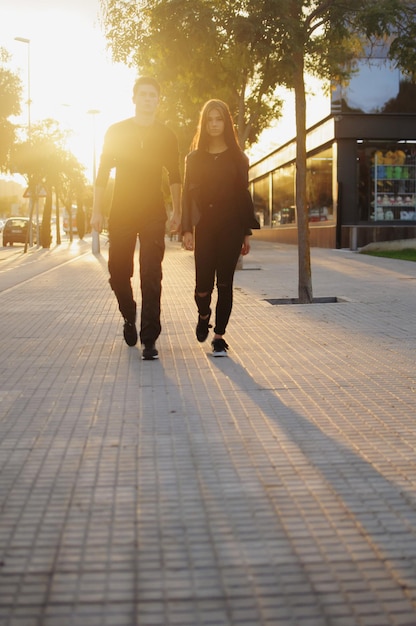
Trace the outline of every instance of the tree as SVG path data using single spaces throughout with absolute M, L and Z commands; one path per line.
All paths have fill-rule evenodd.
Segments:
M 269 24 L 275 23 L 274 31 L 277 35 L 273 43 L 274 51 L 275 74 L 286 87 L 294 90 L 296 115 L 296 205 L 298 229 L 299 280 L 298 285 L 299 303 L 309 303 L 313 301 L 310 253 L 308 212 L 306 202 L 306 114 L 305 75 L 309 74 L 324 79 L 341 81 L 349 77 L 354 70 L 354 62 L 363 55 L 375 40 L 383 39 L 392 41 L 390 48 L 390 56 L 413 76 L 415 69 L 415 2 L 408 0 L 277 0 L 263 2 L 269 13 L 265 19 Z
M 236 2 L 232 0 L 150 0 L 139 2 L 135 0 L 101 0 L 104 27 L 114 60 L 138 68 L 140 72 L 155 75 L 162 84 L 164 93 L 163 112 L 166 120 L 177 129 L 183 146 L 187 149 L 196 126 L 199 111 L 206 100 L 215 97 L 226 100 L 235 118 L 241 147 L 255 142 L 261 131 L 280 114 L 281 103 L 274 95 L 276 81 L 269 62 L 272 34 L 257 14 L 248 14 L 244 8 L 245 2 Z
M 21 82 L 18 76 L 13 73 L 7 66 L 10 56 L 5 49 L 0 48 L 0 172 L 7 172 L 10 153 L 11 149 L 16 138 L 17 127 L 9 121 L 10 116 L 20 115 L 21 107 L 20 101 L 22 94 L 22 89 Z
M 32 206 L 37 197 L 37 191 L 40 186 L 44 187 L 47 194 L 42 222 L 41 241 L 43 247 L 49 248 L 51 241 L 51 225 L 52 195 L 55 191 L 57 226 L 57 243 L 60 244 L 59 215 L 59 204 L 60 200 L 64 203 L 71 202 L 73 194 L 80 196 L 85 186 L 84 168 L 72 154 L 65 147 L 66 137 L 55 120 L 48 119 L 32 127 L 30 140 L 15 145 L 11 159 L 13 171 L 20 173 L 26 177 L 32 200 Z
M 313 302 L 308 215 L 306 201 L 306 114 L 305 75 L 310 74 L 329 81 L 346 79 L 354 70 L 354 61 L 374 38 L 393 38 L 389 53 L 413 75 L 415 69 L 415 2 L 411 0 L 146 0 L 101 0 L 104 27 L 114 59 L 156 75 L 167 88 L 166 110 L 168 119 L 194 131 L 197 111 L 204 100 L 216 96 L 228 102 L 237 122 L 241 146 L 249 145 L 279 112 L 279 103 L 272 100 L 276 85 L 284 85 L 295 92 L 296 124 L 296 204 L 298 230 L 299 272 L 298 293 L 301 304 Z

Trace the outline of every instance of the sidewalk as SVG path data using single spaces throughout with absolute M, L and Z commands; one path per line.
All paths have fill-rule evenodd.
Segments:
M 271 305 L 267 299 L 297 298 L 297 251 L 293 247 L 253 241 L 252 251 L 236 274 L 234 308 L 226 337 L 230 347 L 229 358 L 211 358 L 209 341 L 200 345 L 194 337 L 193 256 L 168 239 L 164 265 L 162 334 L 158 342 L 159 361 L 142 361 L 140 347 L 128 348 L 123 341 L 121 318 L 107 281 L 105 240 L 96 258 L 88 242 L 31 254 L 4 267 L 0 264 L 1 365 L 0 392 L 0 626 L 416 626 L 416 264 L 364 256 L 348 251 L 312 249 L 312 280 L 315 297 L 336 297 L 336 303 L 305 305 Z

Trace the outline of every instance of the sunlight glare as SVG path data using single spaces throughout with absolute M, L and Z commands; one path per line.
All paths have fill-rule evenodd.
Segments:
M 111 123 L 133 115 L 131 96 L 133 83 L 136 75 L 135 71 L 118 64 L 112 64 L 105 40 L 97 21 L 99 0 L 87 0 L 83 2 L 64 2 L 57 7 L 53 0 L 45 0 L 40 6 L 32 4 L 29 0 L 9 0 L 7 8 L 0 8 L 0 43 L 12 56 L 11 66 L 20 76 L 23 88 L 22 113 L 16 121 L 26 128 L 28 119 L 27 106 L 28 56 L 27 45 L 15 40 L 15 36 L 30 39 L 30 63 L 31 123 L 35 124 L 40 121 L 49 118 L 57 120 L 64 131 L 70 131 L 71 135 L 68 141 L 68 147 L 86 168 L 87 177 L 91 180 L 94 142 L 98 159 L 105 130 Z M 93 116 L 87 113 L 93 109 L 101 112 Z

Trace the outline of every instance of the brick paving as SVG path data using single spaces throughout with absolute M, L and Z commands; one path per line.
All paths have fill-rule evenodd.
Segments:
M 416 626 L 416 320 L 416 264 L 332 250 L 312 249 L 312 277 L 315 297 L 337 297 L 338 303 L 272 306 L 266 299 L 297 297 L 297 253 L 294 247 L 256 241 L 235 278 L 234 310 L 226 337 L 230 346 L 229 359 L 212 359 L 208 342 L 200 345 L 194 337 L 193 256 L 168 240 L 164 266 L 162 334 L 158 343 L 160 361 L 142 362 L 140 347 L 128 348 L 123 341 L 121 319 L 107 281 L 105 239 L 100 256 L 90 254 L 90 242 L 77 242 L 47 251 L 35 250 L 0 263 L 1 364 L 0 369 L 0 626 Z

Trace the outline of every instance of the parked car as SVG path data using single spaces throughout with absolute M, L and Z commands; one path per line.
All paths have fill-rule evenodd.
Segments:
M 15 243 L 26 243 L 27 232 L 29 225 L 29 218 L 23 217 L 12 217 L 7 219 L 3 229 L 3 246 L 7 246 L 9 243 L 11 247 Z M 36 233 L 32 223 L 32 229 L 33 239 L 37 238 L 36 237 Z

